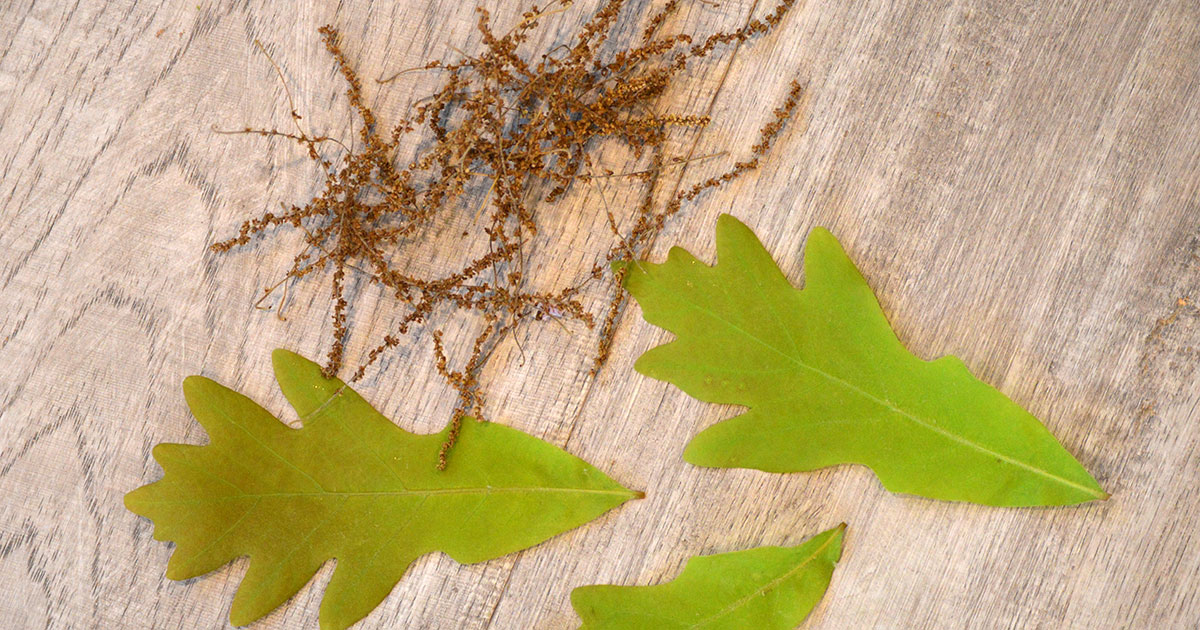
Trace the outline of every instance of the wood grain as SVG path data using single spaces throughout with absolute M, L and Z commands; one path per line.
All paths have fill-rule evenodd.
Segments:
M 950 353 L 1040 417 L 1114 496 L 1076 509 L 1001 510 L 890 495 L 860 466 L 793 475 L 693 468 L 679 458 L 687 439 L 734 410 L 700 403 L 631 371 L 632 360 L 666 337 L 629 308 L 621 319 L 614 357 L 597 378 L 589 378 L 591 333 L 552 325 L 531 326 L 501 348 L 485 375 L 490 416 L 567 448 L 649 495 L 589 525 L 521 554 L 465 568 L 440 555 L 423 558 L 361 628 L 573 629 L 568 593 L 582 583 L 652 583 L 674 577 L 689 555 L 794 543 L 841 521 L 850 523 L 844 560 L 806 628 L 1197 628 L 1200 607 L 1200 220 L 1200 5 L 1191 0 L 1129 1 L 950 0 L 853 3 L 811 0 L 788 17 L 779 31 L 699 69 L 668 105 L 682 112 L 704 111 L 726 62 L 733 63 L 696 153 L 731 151 L 727 159 L 697 163 L 684 174 L 687 183 L 720 171 L 743 152 L 796 75 L 809 85 L 803 110 L 761 172 L 689 205 L 656 246 L 656 258 L 672 243 L 711 257 L 715 216 L 730 211 L 755 228 L 790 278 L 800 284 L 800 247 L 810 226 L 830 226 L 858 262 L 905 343 L 922 357 Z M 328 329 L 322 288 L 296 288 L 281 319 L 250 304 L 291 262 L 287 250 L 261 243 L 222 259 L 205 251 L 249 213 L 314 193 L 315 172 L 294 145 L 213 133 L 211 128 L 287 123 L 287 98 L 253 41 L 259 38 L 279 63 L 309 125 L 348 138 L 354 121 L 314 29 L 334 22 L 363 77 L 374 77 L 477 46 L 472 4 L 448 0 L 346 3 L 42 2 L 15 0 L 0 8 L 0 361 L 0 624 L 6 628 L 221 628 L 245 561 L 180 584 L 162 577 L 170 547 L 150 539 L 150 524 L 122 509 L 123 493 L 162 474 L 148 454 L 153 443 L 203 441 L 180 396 L 180 379 L 198 372 L 240 389 L 280 414 L 287 408 L 269 376 L 269 351 L 279 345 L 317 356 Z M 447 419 L 454 399 L 432 369 L 428 333 L 417 334 L 359 389 L 387 415 L 411 430 L 432 431 Z M 584 191 L 558 211 L 549 233 L 566 237 L 541 271 L 558 285 L 593 263 L 604 230 L 594 194 Z M 689 3 L 671 25 L 705 33 L 741 24 L 752 2 Z M 328 565 L 305 590 L 255 628 L 313 627 Z M 384 117 L 398 116 L 438 78 L 415 74 L 399 88 L 369 88 Z M 358 330 L 385 331 L 393 317 L 386 302 L 359 286 Z M 534 49 L 558 43 L 586 17 L 593 0 L 551 20 Z M 489 0 L 497 24 L 511 23 L 521 6 Z

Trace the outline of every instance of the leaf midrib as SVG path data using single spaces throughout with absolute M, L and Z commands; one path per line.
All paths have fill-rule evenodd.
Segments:
M 1106 495 L 1093 489 L 989 448 L 936 426 L 882 398 L 876 396 L 852 383 L 809 364 L 799 358 L 781 350 L 712 310 L 690 299 L 683 292 L 678 292 L 683 303 L 696 309 L 790 361 L 801 368 L 809 370 L 823 377 L 829 381 L 840 385 L 910 421 L 919 426 L 946 438 L 1025 470 L 1098 498 L 1102 498 Z M 670 291 L 669 287 L 649 273 L 645 273 L 646 277 L 656 284 Z M 786 326 L 781 320 L 780 324 L 786 331 Z M 800 292 L 793 287 L 792 291 Z
M 423 497 L 443 495 L 476 495 L 487 496 L 497 494 L 532 494 L 547 493 L 584 494 L 633 497 L 637 496 L 635 492 L 624 490 L 608 490 L 583 488 L 523 487 L 476 487 L 417 489 L 390 491 L 331 491 L 256 493 L 239 492 L 238 494 L 177 501 L 165 500 L 144 502 L 148 504 L 188 504 L 235 500 L 271 498 L 322 498 L 379 497 L 406 496 Z

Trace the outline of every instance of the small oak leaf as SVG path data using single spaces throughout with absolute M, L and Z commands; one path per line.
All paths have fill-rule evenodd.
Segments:
M 691 558 L 679 576 L 670 582 L 653 586 L 592 585 L 574 589 L 571 598 L 573 606 L 583 621 L 582 630 L 791 630 L 801 623 L 825 593 L 842 549 L 843 525 L 819 534 L 796 547 L 763 547 L 743 551 Z

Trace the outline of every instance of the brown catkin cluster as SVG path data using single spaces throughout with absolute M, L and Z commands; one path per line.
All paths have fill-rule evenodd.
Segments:
M 796 82 L 745 160 L 735 163 L 729 171 L 680 191 L 677 186 L 660 205 L 664 170 L 688 164 L 694 156 L 667 157 L 667 143 L 672 130 L 708 126 L 708 114 L 658 113 L 658 100 L 692 62 L 776 27 L 795 1 L 781 0 L 765 18 L 748 20 L 741 29 L 711 35 L 696 44 L 688 34 L 661 34 L 680 0 L 671 0 L 650 16 L 636 44 L 608 43 L 626 0 L 607 0 L 568 42 L 537 56 L 519 50 L 546 15 L 567 9 L 571 0 L 558 0 L 547 7 L 532 6 L 506 34 L 494 32 L 488 11 L 477 8 L 483 52 L 451 63 L 431 62 L 419 69 L 441 71 L 443 82 L 402 120 L 385 128 L 364 98 L 362 82 L 342 50 L 338 32 L 329 25 L 319 31 L 348 87 L 345 95 L 361 121 L 355 142 L 346 143 L 303 130 L 293 105 L 291 115 L 295 132 L 247 128 L 233 132 L 285 138 L 299 143 L 324 172 L 323 189 L 304 205 L 294 205 L 244 221 L 235 236 L 211 246 L 224 253 L 275 227 L 289 225 L 304 232 L 304 245 L 282 280 L 264 291 L 264 298 L 278 288 L 317 272 L 329 272 L 333 335 L 324 370 L 331 377 L 343 367 L 349 334 L 347 284 L 352 275 L 384 287 L 406 311 L 356 368 L 352 383 L 417 325 L 431 325 L 435 313 L 473 312 L 486 322 L 461 370 L 451 369 L 440 329 L 432 331 L 437 371 L 460 395 L 438 463 L 443 469 L 464 415 L 480 416 L 484 400 L 478 377 L 496 344 L 521 322 L 554 318 L 596 326 L 596 318 L 579 299 L 586 284 L 605 275 L 599 263 L 575 283 L 550 292 L 530 290 L 525 263 L 544 206 L 562 198 L 573 187 L 619 176 L 640 189 L 632 227 L 623 233 L 606 201 L 604 209 L 614 243 L 606 259 L 628 261 L 644 253 L 682 204 L 755 168 L 797 106 L 803 88 Z M 442 277 L 411 276 L 395 265 L 423 231 L 464 213 L 472 217 L 489 251 Z M 593 155 L 602 139 L 622 142 L 645 167 L 625 174 L 597 168 Z M 604 311 L 593 372 L 606 360 L 621 307 L 623 271 L 613 273 L 614 294 Z M 410 161 L 396 159 L 401 143 L 417 132 L 429 139 Z M 488 187 L 483 208 L 469 202 L 468 189 L 481 183 Z M 324 157 L 326 147 L 336 151 L 338 158 Z

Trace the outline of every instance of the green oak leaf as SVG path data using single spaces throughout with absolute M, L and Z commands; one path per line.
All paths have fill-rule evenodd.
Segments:
M 572 605 L 583 621 L 580 630 L 791 630 L 801 623 L 824 594 L 841 553 L 844 524 L 820 534 L 795 547 L 764 547 L 736 552 L 691 558 L 677 578 L 665 584 L 650 586 L 593 585 L 576 588 L 571 595 Z
M 276 379 L 303 423 L 303 429 L 290 429 L 249 398 L 203 377 L 193 376 L 183 382 L 188 405 L 211 439 L 208 445 L 158 444 L 152 452 L 166 473 L 160 481 L 138 488 L 124 497 L 127 508 L 155 522 L 154 537 L 177 544 L 166 571 L 169 578 L 181 580 L 207 573 L 242 555 L 251 561 L 234 598 L 229 620 L 236 625 L 251 623 L 278 606 L 303 587 L 326 560 L 337 560 L 320 608 L 321 628 L 344 628 L 365 616 L 389 593 L 413 560 L 422 555 L 440 550 L 462 564 L 481 562 L 529 547 L 582 524 L 641 494 L 624 488 L 596 468 L 546 442 L 504 426 L 466 419 L 449 469 L 437 471 L 438 453 L 446 434 L 411 434 L 390 422 L 341 381 L 323 378 L 317 365 L 293 353 L 277 349 L 273 355 Z
M 997 506 L 1066 505 L 1107 498 L 1100 486 L 1035 417 L 969 372 L 962 361 L 950 355 L 927 362 L 908 352 L 896 337 L 866 281 L 830 232 L 818 227 L 809 235 L 804 258 L 807 289 L 793 288 L 753 233 L 734 217 L 723 214 L 717 222 L 718 265 L 709 267 L 682 249 L 673 247 L 665 263 L 627 265 L 625 285 L 641 306 L 646 321 L 676 334 L 676 340 L 645 352 L 634 367 L 644 375 L 670 382 L 699 400 L 747 406 L 748 412 L 706 429 L 694 438 L 684 453 L 687 462 L 707 467 L 742 467 L 774 472 L 807 471 L 844 463 L 868 465 L 889 491 Z

